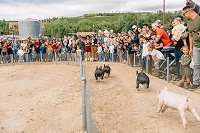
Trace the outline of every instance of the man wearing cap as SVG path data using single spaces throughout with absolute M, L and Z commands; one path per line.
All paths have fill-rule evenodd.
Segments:
M 154 23 L 157 23 L 159 28 L 163 29 L 167 34 L 167 29 L 168 31 L 167 27 L 163 26 L 162 22 L 160 21 L 162 20 L 158 20 Z
M 194 64 L 193 79 L 193 83 L 190 90 L 193 90 L 200 86 L 199 80 L 200 70 L 200 34 L 200 16 L 189 6 L 185 6 L 182 11 L 183 16 L 187 19 L 189 20 L 187 24 L 188 29 L 189 33 L 190 50 L 190 53 L 193 57 Z
M 163 43 L 164 48 L 165 47 L 168 47 L 172 45 L 172 42 L 168 35 L 164 30 L 157 26 L 159 25 L 157 23 L 153 23 L 152 26 L 153 31 L 155 31 L 156 35 L 156 37 L 154 41 L 156 43 L 161 39 Z M 170 58 L 169 59 L 169 60 L 173 60 L 174 58 L 170 53 L 170 51 L 165 51 L 165 56 Z
M 135 35 L 134 35 L 132 39 L 131 37 L 131 42 L 134 44 L 139 44 L 138 32 L 137 27 L 138 26 L 134 25 L 133 24 L 132 29 Z

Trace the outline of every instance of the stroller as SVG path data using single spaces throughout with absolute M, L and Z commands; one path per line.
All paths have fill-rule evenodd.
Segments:
M 167 59 L 163 60 L 163 61 L 160 66 L 158 70 L 158 76 L 160 79 L 164 79 L 167 80 Z M 169 62 L 169 82 L 172 78 L 172 74 L 175 74 L 175 66 L 176 68 L 175 60 L 173 60 Z
M 172 73 L 176 74 L 175 73 L 175 67 L 176 69 L 175 58 L 169 53 L 172 51 L 174 51 L 175 47 L 171 46 L 166 46 L 168 47 L 163 47 L 162 51 L 164 52 L 165 60 L 164 59 L 160 66 L 158 70 L 158 76 L 160 79 L 164 79 L 167 80 L 167 68 L 169 67 L 169 76 L 168 80 L 170 81 L 172 78 Z M 169 65 L 168 67 L 167 64 L 167 56 L 170 60 L 169 61 Z

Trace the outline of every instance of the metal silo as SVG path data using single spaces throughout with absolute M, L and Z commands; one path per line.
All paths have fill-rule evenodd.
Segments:
M 19 38 L 22 39 L 22 38 L 27 39 L 28 37 L 35 38 L 39 37 L 39 33 L 40 34 L 42 33 L 41 29 L 41 25 L 40 21 L 29 18 L 18 22 L 19 30 Z

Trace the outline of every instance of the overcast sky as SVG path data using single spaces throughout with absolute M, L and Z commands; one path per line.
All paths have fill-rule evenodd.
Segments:
M 104 12 L 140 12 L 149 11 L 154 12 L 160 10 L 162 10 L 163 6 L 163 0 L 0 0 L 0 20 L 4 19 L 7 20 L 24 20 L 22 19 L 30 18 L 40 20 L 47 18 L 58 17 L 72 17 L 81 16 L 85 14 L 88 14 Z M 187 0 L 165 0 L 166 6 L 166 11 L 176 11 L 181 10 L 185 5 L 185 1 Z M 200 0 L 194 0 L 194 1 L 200 5 Z

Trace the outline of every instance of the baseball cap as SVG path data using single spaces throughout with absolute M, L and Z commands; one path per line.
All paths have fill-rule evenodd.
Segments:
M 156 23 L 159 24 L 161 23 L 161 20 L 156 20 Z
M 137 26 L 135 25 L 133 25 L 132 28 L 133 29 L 137 28 Z

